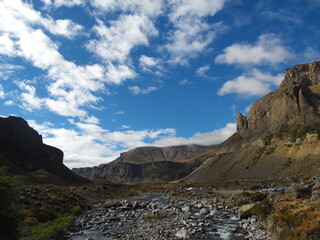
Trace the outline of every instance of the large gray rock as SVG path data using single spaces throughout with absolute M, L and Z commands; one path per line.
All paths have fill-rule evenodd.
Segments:
M 252 204 L 246 204 L 241 206 L 239 210 L 239 215 L 240 219 L 246 219 L 252 216 L 252 215 L 251 211 L 254 205 L 254 203 L 250 203 Z
M 182 229 L 178 231 L 175 235 L 176 238 L 181 239 L 189 239 L 190 237 L 190 236 L 189 232 L 185 229 Z

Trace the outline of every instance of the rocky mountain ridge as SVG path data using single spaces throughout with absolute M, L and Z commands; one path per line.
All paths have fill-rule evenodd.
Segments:
M 320 62 L 313 62 L 307 64 L 297 65 L 287 70 L 284 79 L 277 90 L 268 94 L 253 104 L 250 109 L 248 116 L 237 114 L 237 132 L 228 139 L 217 148 L 206 154 L 206 159 L 204 164 L 184 179 L 184 181 L 209 181 L 225 179 L 252 178 L 271 178 L 288 177 L 292 178 L 297 177 L 315 176 L 320 174 L 320 143 L 319 139 L 320 129 Z
M 49 176 L 49 178 L 68 183 L 86 183 L 88 180 L 75 174 L 63 164 L 63 153 L 60 149 L 44 144 L 42 140 L 42 136 L 38 134 L 38 132 L 31 128 L 25 120 L 21 118 L 13 116 L 10 116 L 6 118 L 0 117 L 0 166 L 9 166 L 11 170 L 21 174 L 29 173 L 33 176 Z
M 167 182 L 183 178 L 197 168 L 202 162 L 201 158 L 195 161 L 192 158 L 197 156 L 207 151 L 210 147 L 195 145 L 187 145 L 183 146 L 175 146 L 159 148 L 160 147 L 140 147 L 121 154 L 119 158 L 107 164 L 102 164 L 96 167 L 80 168 L 74 168 L 73 171 L 78 174 L 89 178 L 106 179 L 115 182 Z

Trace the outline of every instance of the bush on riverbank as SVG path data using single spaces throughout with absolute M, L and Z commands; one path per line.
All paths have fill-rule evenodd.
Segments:
M 319 204 L 304 203 L 303 201 L 299 200 L 293 201 L 282 201 L 275 204 L 274 211 L 270 217 L 269 222 L 270 227 L 276 234 L 278 239 L 285 240 L 315 240 L 320 239 L 320 208 Z
M 20 216 L 18 212 L 17 197 L 14 186 L 8 181 L 6 174 L 7 174 L 5 169 L 1 167 L 0 172 L 0 227 L 1 225 L 0 232 L 0 239 L 5 240 L 14 240 L 18 239 L 19 235 L 18 228 L 20 220 Z

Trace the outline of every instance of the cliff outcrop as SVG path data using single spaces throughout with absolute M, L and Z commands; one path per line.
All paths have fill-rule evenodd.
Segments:
M 52 175 L 59 178 L 68 183 L 84 183 L 89 181 L 79 176 L 74 173 L 63 164 L 63 153 L 60 149 L 44 144 L 42 140 L 42 136 L 38 134 L 38 132 L 31 128 L 25 120 L 18 117 L 10 116 L 7 118 L 0 117 L 0 166 L 8 166 L 20 173 L 30 173 L 43 170 Z
M 268 94 L 250 106 L 249 116 L 237 115 L 237 132 L 223 143 L 210 154 L 206 154 L 206 162 L 183 180 L 188 181 L 210 181 L 220 179 L 255 178 L 294 177 L 314 176 L 320 174 L 320 143 L 318 139 L 320 132 L 320 62 L 314 62 L 306 64 L 297 65 L 287 70 L 284 79 L 277 90 Z

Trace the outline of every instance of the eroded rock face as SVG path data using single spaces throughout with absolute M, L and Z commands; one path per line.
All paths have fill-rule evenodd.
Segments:
M 75 174 L 63 164 L 63 153 L 60 149 L 44 144 L 42 140 L 42 136 L 38 134 L 38 132 L 31 128 L 25 120 L 18 117 L 10 116 L 7 118 L 0 117 L 0 165 L 8 165 L 23 172 L 34 172 L 42 169 L 50 173 L 59 177 L 68 183 L 87 182 L 87 180 Z
M 237 130 L 246 129 L 248 128 L 248 124 L 247 117 L 246 117 L 240 113 L 239 112 L 236 116 L 237 124 L 236 128 Z
M 320 61 L 311 63 L 294 66 L 286 71 L 286 75 L 278 90 L 270 93 L 254 103 L 251 107 L 247 117 L 240 114 L 237 115 L 237 132 L 218 147 L 216 151 L 208 155 L 205 163 L 195 171 L 183 179 L 185 181 L 208 181 L 225 179 L 252 178 L 307 177 L 319 175 L 320 171 L 320 163 L 319 159 L 320 143 L 319 135 L 320 129 Z
M 246 117 L 241 114 L 237 114 L 237 130 L 250 129 L 252 137 L 257 137 L 265 133 L 276 132 L 281 130 L 286 125 L 313 125 L 316 123 L 320 123 L 319 113 L 320 103 L 320 62 L 314 62 L 309 64 L 297 65 L 287 70 L 285 77 L 278 90 L 267 95 L 256 102 L 251 106 L 249 115 Z

